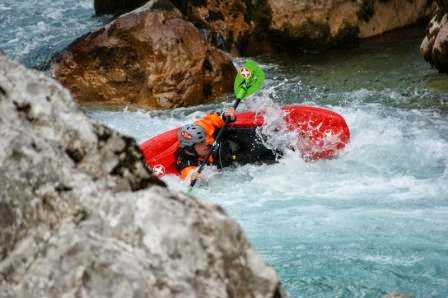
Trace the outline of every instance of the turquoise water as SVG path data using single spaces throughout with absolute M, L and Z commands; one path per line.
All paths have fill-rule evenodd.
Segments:
M 287 54 L 257 57 L 267 75 L 266 87 L 242 105 L 241 109 L 269 110 L 268 118 L 273 121 L 279 116 L 276 112 L 282 103 L 297 103 L 321 106 L 337 111 L 345 117 L 352 134 L 350 145 L 333 161 L 305 162 L 292 152 L 277 164 L 257 166 L 249 165 L 221 172 L 208 168 L 206 172 L 207 181 L 195 189 L 194 194 L 203 200 L 219 204 L 241 224 L 256 251 L 277 270 L 290 297 L 379 297 L 390 292 L 399 292 L 418 297 L 448 297 L 448 76 L 439 74 L 421 59 L 417 51 L 425 28 L 411 28 L 366 41 L 353 48 L 334 50 L 321 55 Z M 75 38 L 102 24 L 106 20 L 93 17 L 92 1 L 5 1 L 0 3 L 0 51 L 32 67 L 46 69 L 51 56 Z M 199 117 L 206 111 L 220 109 L 231 104 L 231 98 L 208 105 L 162 112 L 153 112 L 128 108 L 83 107 L 91 117 L 141 141 Z M 166 177 L 169 187 L 183 191 L 187 187 L 175 177 Z M 283 137 L 271 134 L 273 140 Z M 235 63 L 239 64 L 243 61 L 236 58 Z
M 221 173 L 208 169 L 208 182 L 194 190 L 195 196 L 224 206 L 227 212 L 241 224 L 258 253 L 279 272 L 284 285 L 292 297 L 380 297 L 389 292 L 400 292 L 420 297 L 448 297 L 448 121 L 445 114 L 436 110 L 401 109 L 370 103 L 357 106 L 326 106 L 344 115 L 351 129 L 352 137 L 350 145 L 334 160 L 307 163 L 291 153 L 275 165 L 254 166 L 250 165 L 234 169 L 227 169 Z M 103 111 L 89 109 L 91 117 L 142 140 L 168 129 L 189 122 L 202 114 L 188 109 L 169 112 L 163 114 L 140 111 Z M 167 183 L 174 189 L 185 191 L 187 187 L 175 178 L 166 178 Z M 257 98 L 258 104 L 270 98 Z M 220 106 L 213 105 L 207 108 L 215 109 Z
M 222 205 L 230 215 L 242 225 L 255 249 L 278 271 L 285 287 L 292 297 L 380 297 L 388 293 L 398 292 L 417 297 L 448 297 L 448 157 L 447 76 L 436 73 L 417 55 L 422 28 L 413 28 L 364 42 L 353 49 L 335 50 L 320 56 L 283 55 L 274 57 L 257 57 L 267 75 L 266 87 L 243 105 L 241 109 L 271 110 L 270 118 L 278 117 L 274 110 L 284 103 L 297 103 L 321 106 L 337 111 L 344 116 L 351 130 L 351 144 L 334 160 L 307 163 L 291 152 L 276 165 L 254 166 L 250 165 L 217 173 L 209 169 L 207 183 L 193 191 L 197 197 Z M 141 110 L 110 110 L 87 108 L 92 118 L 111 126 L 142 141 L 163 131 L 187 123 L 201 116 L 203 111 L 221 109 L 232 102 L 164 112 L 148 112 Z M 183 191 L 187 187 L 174 178 L 165 178 L 171 187 Z M 274 139 L 282 136 L 271 135 Z
M 100 18 L 94 17 L 93 0 L 81 0 L 77 1 L 67 0 L 2 0 L 0 3 L 0 51 L 17 61 L 30 67 L 42 70 L 47 70 L 50 65 L 51 58 L 63 49 L 75 39 L 84 34 L 100 26 L 109 20 L 111 16 L 105 16 Z

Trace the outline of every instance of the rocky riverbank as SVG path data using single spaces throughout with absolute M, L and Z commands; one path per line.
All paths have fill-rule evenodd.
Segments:
M 230 56 L 247 55 L 299 49 L 309 51 L 321 50 L 363 38 L 375 36 L 394 29 L 410 25 L 430 16 L 433 10 L 432 1 L 426 0 L 352 1 L 348 0 L 328 1 L 309 0 L 305 1 L 290 0 L 282 1 L 203 1 L 151 0 L 135 10 L 143 1 L 118 2 L 99 0 L 94 2 L 98 13 L 120 13 L 131 10 L 95 32 L 83 36 L 68 47 L 53 66 L 54 76 L 81 102 L 95 102 L 121 104 L 130 104 L 163 109 L 207 103 L 231 91 L 235 72 Z

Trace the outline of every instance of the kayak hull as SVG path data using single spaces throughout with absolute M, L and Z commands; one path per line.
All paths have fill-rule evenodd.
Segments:
M 335 157 L 337 153 L 347 145 L 350 139 L 350 132 L 347 124 L 344 118 L 337 113 L 323 108 L 299 105 L 286 105 L 281 107 L 284 113 L 283 119 L 288 130 L 295 133 L 298 141 L 290 146 L 296 149 L 305 160 L 309 160 L 330 159 Z M 140 148 L 143 153 L 146 162 L 154 171 L 157 175 L 161 176 L 167 174 L 178 174 L 175 168 L 175 152 L 179 145 L 177 141 L 177 127 L 154 137 L 140 144 Z M 229 127 L 236 128 L 254 128 L 261 127 L 265 122 L 263 114 L 250 111 L 246 112 L 237 113 L 237 120 L 229 125 Z

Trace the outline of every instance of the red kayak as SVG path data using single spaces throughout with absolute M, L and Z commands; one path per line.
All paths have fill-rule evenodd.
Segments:
M 350 131 L 343 117 L 337 113 L 332 111 L 316 107 L 296 105 L 289 105 L 281 107 L 284 113 L 284 119 L 287 129 L 296 133 L 297 137 L 297 144 L 290 144 L 299 151 L 302 158 L 307 160 L 330 159 L 334 157 L 339 150 L 343 149 L 350 139 Z M 177 136 L 178 127 L 158 135 L 142 143 L 140 147 L 144 155 L 146 162 L 154 171 L 157 175 L 161 176 L 167 174 L 178 174 L 175 168 L 175 152 L 178 147 Z M 227 126 L 230 131 L 245 131 L 246 137 L 248 129 L 254 130 L 264 124 L 264 118 L 262 114 L 253 112 L 242 112 L 237 114 L 237 120 Z

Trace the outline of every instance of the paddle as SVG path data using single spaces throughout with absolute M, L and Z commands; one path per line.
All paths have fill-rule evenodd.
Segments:
M 264 81 L 265 76 L 263 71 L 255 61 L 251 60 L 246 60 L 245 64 L 240 69 L 236 76 L 234 83 L 234 92 L 236 99 L 233 108 L 236 110 L 240 102 L 244 101 L 244 99 L 259 90 L 262 85 Z M 218 149 L 218 145 L 222 135 L 227 125 L 230 120 L 226 118 L 224 124 L 219 131 L 213 143 L 210 151 L 207 155 L 203 163 L 201 163 L 197 172 L 199 175 L 203 170 L 211 154 L 213 153 Z M 188 192 L 191 192 L 197 181 L 197 179 L 191 181 Z

